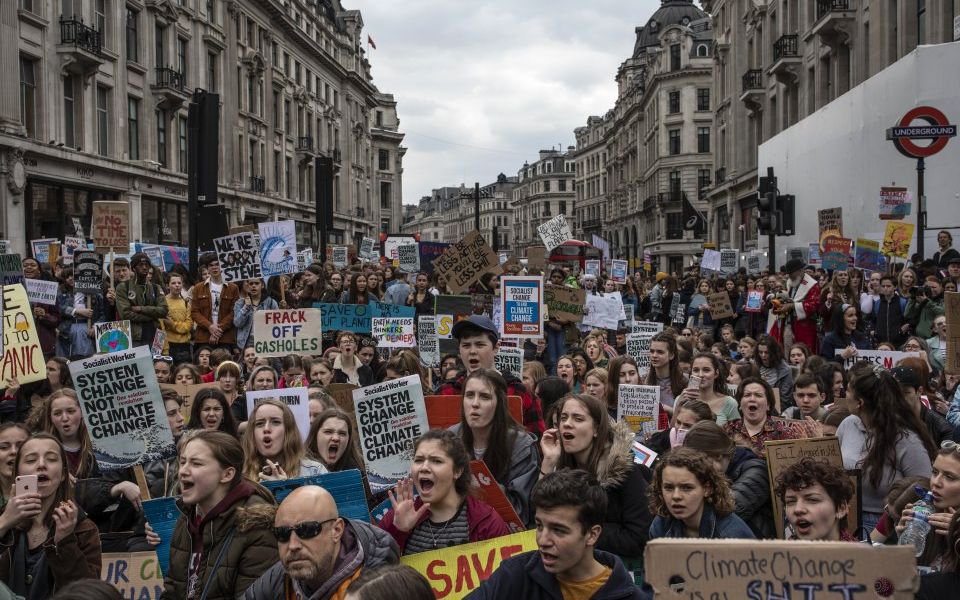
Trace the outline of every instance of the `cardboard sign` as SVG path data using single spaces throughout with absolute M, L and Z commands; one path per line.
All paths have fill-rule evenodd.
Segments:
M 213 239 L 214 245 L 220 265 L 223 278 L 226 283 L 261 278 L 260 255 L 254 234 L 250 232 L 245 232 Z
M 102 553 L 101 558 L 101 579 L 113 586 L 120 592 L 121 597 L 139 600 L 159 600 L 164 588 L 163 576 L 160 563 L 156 552 L 138 552 L 136 553 Z
M 572 322 L 580 322 L 583 318 L 583 309 L 586 302 L 586 294 L 585 290 L 553 285 L 547 285 L 544 291 L 544 302 L 546 303 L 549 317 Z
M 51 244 L 59 243 L 56 238 L 45 238 L 43 239 L 31 240 L 30 245 L 31 243 L 32 256 L 41 264 L 50 264 L 50 258 Z
M 627 276 L 627 260 L 613 260 L 611 263 L 611 280 L 619 284 L 625 284 Z
M 561 213 L 557 215 L 545 223 L 537 227 L 538 234 L 548 252 L 564 243 L 564 242 L 573 238 L 570 227 L 566 220 L 565 215 Z
M 400 271 L 404 273 L 416 273 L 420 271 L 420 261 L 419 246 L 415 241 L 414 243 L 402 244 L 397 247 L 398 266 Z
M 592 275 L 596 277 L 600 277 L 601 267 L 601 260 L 585 260 L 584 274 L 588 275 Z
M 479 499 L 492 507 L 504 521 L 513 533 L 523 532 L 526 528 L 501 487 L 485 463 L 481 460 L 472 460 L 470 464 L 471 478 L 473 482 L 473 488 L 476 492 Z
M 837 349 L 834 355 L 838 357 L 838 362 L 842 362 L 844 370 L 849 370 L 856 364 L 862 361 L 869 361 L 888 370 L 892 369 L 902 360 L 906 358 L 917 357 L 925 357 L 924 352 L 908 352 L 892 351 L 870 350 L 858 350 L 856 354 L 846 359 L 841 358 L 842 349 Z
M 361 259 L 368 260 L 372 259 L 373 255 L 374 245 L 375 242 L 373 238 L 363 237 L 361 243 L 359 252 L 359 256 Z
M 300 487 L 312 485 L 322 487 L 332 495 L 340 517 L 369 522 L 370 514 L 367 508 L 366 495 L 361 473 L 357 468 L 341 471 L 323 473 L 319 475 L 261 482 L 274 496 L 278 504 L 284 500 L 292 491 Z
M 348 250 L 346 246 L 334 246 L 332 250 L 332 261 L 335 268 L 345 268 L 348 264 Z
M 534 339 L 540 338 L 544 336 L 542 311 L 543 299 L 543 276 L 532 277 L 526 276 L 505 276 L 501 278 L 500 293 L 500 299 L 503 307 L 502 322 L 499 333 L 503 336 Z
M 513 348 L 500 346 L 494 358 L 494 368 L 502 374 L 511 373 L 519 378 L 523 372 L 524 352 L 523 348 Z
M 130 209 L 128 201 L 94 201 L 93 206 L 91 231 L 96 251 L 102 253 L 117 251 L 123 252 L 127 250 L 131 241 L 130 230 Z
M 763 293 L 758 291 L 752 291 L 748 293 L 744 309 L 745 312 L 757 313 L 761 312 L 764 299 Z
M 252 416 L 255 406 L 266 400 L 275 400 L 286 405 L 292 412 L 302 439 L 306 440 L 308 436 L 310 427 L 309 404 L 309 393 L 307 387 L 297 387 L 269 390 L 248 390 L 245 394 L 247 414 Z
M 302 354 L 317 355 L 322 353 L 322 310 L 315 308 L 258 310 L 254 312 L 253 330 L 255 351 L 259 357 L 281 357 L 291 354 Z
M 880 194 L 879 219 L 884 220 L 901 220 L 910 215 L 912 195 L 906 188 L 900 187 L 881 187 Z
M 86 426 L 89 433 L 97 463 L 103 472 L 112 471 L 174 456 L 176 449 L 157 381 L 149 347 L 142 346 L 132 350 L 71 362 L 69 366 Z
M 2 254 L 0 257 L 0 283 L 5 286 L 11 285 L 24 284 L 24 279 L 22 265 L 22 260 L 20 254 Z
M 944 295 L 944 304 L 947 326 L 946 354 L 944 360 L 945 372 L 951 374 L 960 375 L 960 292 L 946 292 Z
M 900 258 L 909 258 L 909 253 L 915 228 L 914 224 L 901 221 L 889 221 L 887 223 L 883 241 L 882 253 L 888 256 Z
M 99 354 L 107 354 L 111 353 L 131 350 L 133 343 L 129 319 L 122 321 L 118 321 L 98 323 L 94 323 L 94 337 L 96 344 L 96 352 Z
M 880 598 L 887 600 L 912 600 L 918 580 L 913 546 L 885 546 L 881 547 L 845 542 L 805 542 L 799 541 L 675 539 L 661 538 L 648 542 L 644 552 L 645 580 L 653 586 L 655 599 L 770 600 L 792 598 L 799 600 L 861 600 Z
M 391 488 L 402 478 L 409 476 L 414 441 L 429 429 L 421 382 L 418 374 L 353 390 L 354 407 L 359 433 L 360 445 L 371 492 L 377 494 Z
M 434 315 L 421 315 L 417 321 L 417 345 L 421 363 L 424 367 L 439 367 L 441 360 L 437 330 L 437 317 Z
M 546 265 L 546 248 L 537 246 L 527 248 L 527 265 L 528 269 L 535 269 L 544 270 Z
M 23 285 L 8 285 L 3 287 L 2 312 L 0 316 L 2 323 L 3 352 L 0 367 L 0 389 L 6 388 L 10 379 L 17 379 L 20 385 L 46 379 L 45 362 L 27 293 Z
M 195 397 L 198 392 L 204 389 L 211 388 L 219 389 L 219 383 L 215 382 L 192 384 L 159 384 L 161 392 L 171 390 L 177 393 L 181 402 L 181 413 L 184 417 L 186 422 L 189 422 L 190 411 Z
M 856 268 L 872 271 L 882 272 L 886 270 L 886 262 L 884 257 L 880 251 L 880 243 L 875 241 L 862 238 L 856 239 L 855 259 L 854 264 Z
M 389 318 L 372 318 L 371 335 L 377 342 L 378 348 L 389 348 L 416 347 L 416 342 L 414 318 L 409 317 Z
M 34 304 L 53 305 L 57 305 L 57 297 L 59 289 L 59 284 L 55 281 L 49 281 L 38 279 L 25 279 L 25 286 L 29 301 Z
M 831 208 L 818 210 L 818 223 L 820 246 L 821 250 L 825 240 L 830 237 L 843 237 L 842 208 L 840 207 Z
M 502 269 L 496 254 L 483 239 L 478 231 L 471 231 L 463 240 L 449 247 L 441 256 L 434 260 L 433 266 L 437 274 L 446 278 L 450 289 L 454 294 L 458 294 L 466 290 L 485 273 L 501 274 Z
M 143 501 L 144 520 L 149 523 L 162 541 L 155 549 L 162 573 L 169 569 L 170 549 L 174 528 L 181 513 L 176 504 L 177 497 L 164 497 Z
M 400 562 L 413 568 L 427 579 L 436 597 L 448 600 L 460 600 L 479 587 L 482 582 L 488 579 L 504 560 L 519 554 L 537 549 L 536 534 L 534 529 L 484 541 L 445 548 L 401 557 Z
M 368 304 L 348 304 L 316 303 L 312 306 L 321 311 L 322 331 L 348 331 L 367 334 L 371 332 L 373 318 L 396 318 L 400 317 L 415 318 L 415 308 L 372 301 Z
M 660 386 L 619 384 L 618 392 L 617 421 L 625 421 L 636 434 L 642 431 L 645 435 L 650 435 L 657 430 L 660 408 Z
M 286 274 L 294 274 L 297 269 L 297 253 L 295 223 L 291 220 L 285 221 L 261 222 L 258 226 L 260 240 L 259 250 L 262 277 L 269 277 Z
M 720 292 L 712 293 L 707 295 L 707 301 L 709 305 L 709 309 L 712 319 L 717 320 L 727 318 L 733 318 L 735 314 L 732 307 L 729 295 L 725 290 Z
M 720 249 L 720 272 L 727 275 L 735 274 L 739 268 L 739 251 L 735 249 Z

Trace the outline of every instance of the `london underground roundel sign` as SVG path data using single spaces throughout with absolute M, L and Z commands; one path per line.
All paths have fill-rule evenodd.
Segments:
M 887 130 L 887 139 L 892 141 L 899 152 L 908 157 L 921 159 L 934 155 L 943 149 L 951 137 L 955 137 L 957 133 L 957 126 L 949 123 L 947 117 L 938 109 L 928 106 L 920 106 L 911 110 L 903 116 L 897 125 Z M 914 140 L 931 140 L 928 145 L 917 145 Z M 913 125 L 917 121 L 922 121 L 924 125 Z

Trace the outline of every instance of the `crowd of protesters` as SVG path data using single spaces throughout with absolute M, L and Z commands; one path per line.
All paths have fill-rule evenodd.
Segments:
M 46 363 L 46 379 L 29 383 L 6 380 L 0 404 L 0 580 L 24 598 L 113 597 L 96 585 L 104 552 L 152 550 L 160 539 L 143 517 L 141 489 L 131 471 L 100 472 L 74 389 L 68 363 L 95 354 L 94 323 L 129 320 L 134 346 L 152 345 L 162 330 L 165 341 L 153 360 L 158 383 L 211 383 L 184 406 L 178 393 L 163 392 L 166 415 L 177 442 L 178 457 L 143 466 L 151 496 L 175 496 L 181 515 L 173 534 L 163 598 L 348 598 L 433 597 L 422 575 L 396 564 L 399 557 L 509 534 L 502 517 L 471 490 L 471 460 L 483 459 L 525 525 L 536 529 L 539 551 L 506 561 L 474 596 L 495 598 L 516 591 L 538 598 L 644 597 L 642 560 L 646 542 L 658 538 L 774 538 L 774 500 L 784 503 L 788 539 L 894 543 L 913 516 L 914 484 L 934 493 L 931 538 L 918 562 L 935 573 L 924 577 L 919 597 L 932 598 L 960 577 L 960 414 L 959 377 L 945 372 L 947 328 L 943 297 L 960 284 L 960 257 L 943 231 L 937 259 L 896 266 L 885 272 L 825 271 L 793 258 L 777 273 L 646 272 L 616 282 L 604 272 L 586 275 L 576 264 L 535 269 L 516 263 L 506 272 L 543 275 L 548 284 L 620 296 L 628 318 L 612 329 L 598 329 L 550 316 L 542 339 L 525 341 L 522 373 L 496 371 L 496 350 L 509 343 L 483 307 L 499 302 L 499 277 L 487 273 L 470 288 L 477 314 L 465 315 L 452 328 L 458 351 L 425 368 L 416 349 L 384 349 L 368 332 L 324 331 L 322 353 L 273 359 L 256 356 L 253 322 L 257 310 L 381 302 L 412 307 L 417 317 L 434 314 L 437 297 L 453 295 L 442 275 L 401 273 L 388 265 L 312 263 L 295 275 L 226 283 L 215 254 L 202 255 L 196 277 L 179 265 L 164 273 L 143 253 L 113 260 L 99 296 L 75 292 L 72 267 L 23 259 L 23 277 L 59 282 L 58 303 L 31 307 Z M 370 509 L 387 498 L 391 508 L 378 525 L 341 517 L 329 492 L 313 485 L 300 488 L 278 505 L 262 482 L 364 467 L 349 415 L 325 391 L 335 382 L 362 386 L 418 375 L 427 394 L 446 395 L 460 404 L 461 422 L 447 430 L 431 429 L 413 444 L 410 474 L 383 498 L 366 491 Z M 847 470 L 805 459 L 769 482 L 765 445 L 771 441 L 836 435 L 846 469 L 859 471 L 860 515 L 849 520 L 855 492 Z M 655 433 L 642 435 L 616 419 L 619 385 L 659 386 L 661 418 Z M 302 440 L 295 417 L 284 404 L 266 400 L 248 414 L 244 393 L 302 385 L 310 388 L 310 433 Z M 662 323 L 643 361 L 625 352 L 632 320 Z M 868 349 L 911 353 L 890 369 L 857 358 Z M 712 318 L 710 296 L 726 292 L 733 314 Z M 633 460 L 636 441 L 659 454 L 651 467 Z M 37 489 L 17 494 L 14 481 L 21 475 L 37 475 Z M 507 396 L 521 397 L 522 419 L 510 417 Z

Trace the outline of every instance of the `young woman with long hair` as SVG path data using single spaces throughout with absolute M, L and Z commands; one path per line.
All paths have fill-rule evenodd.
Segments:
M 621 355 L 610 360 L 605 389 L 605 395 L 600 398 L 606 405 L 608 414 L 613 420 L 617 420 L 619 384 L 634 385 L 641 384 L 637 363 L 633 357 L 626 355 Z
M 332 361 L 326 358 L 319 358 L 310 359 L 308 372 L 310 384 L 325 387 L 333 382 L 334 373 L 334 369 Z
M 583 342 L 583 349 L 587 356 L 595 367 L 601 367 L 606 368 L 609 363 L 609 359 L 605 351 L 603 339 L 596 335 L 588 335 Z
M 364 273 L 360 272 L 355 274 L 350 280 L 349 289 L 344 291 L 341 295 L 340 300 L 340 304 L 368 304 L 372 294 L 367 290 L 367 277 Z
M 832 325 L 831 329 L 824 337 L 820 346 L 820 354 L 825 360 L 842 362 L 855 355 L 858 350 L 868 350 L 872 348 L 872 344 L 869 338 L 859 329 L 860 323 L 860 313 L 859 306 L 855 304 L 844 304 L 834 308 L 830 313 Z
M 918 284 L 919 279 L 918 279 L 916 271 L 910 267 L 904 267 L 899 273 L 897 277 L 897 289 L 896 291 L 899 297 L 909 300 L 911 297 L 910 289 Z
M 835 307 L 847 304 L 856 305 L 859 309 L 859 293 L 855 291 L 850 282 L 850 278 L 849 273 L 845 270 L 838 270 L 833 272 L 830 283 L 821 290 L 820 314 L 825 322 L 829 322 L 831 314 Z
M 461 437 L 468 452 L 476 459 L 483 460 L 493 476 L 502 487 L 523 523 L 530 525 L 534 519 L 529 504 L 529 497 L 538 478 L 539 458 L 534 439 L 527 431 L 510 416 L 507 403 L 507 383 L 496 370 L 478 369 L 465 376 L 464 393 L 461 403 L 461 420 L 449 429 Z
M 633 462 L 632 448 L 634 433 L 625 422 L 612 422 L 607 415 L 606 404 L 590 396 L 570 394 L 559 402 L 556 426 L 545 432 L 540 442 L 543 459 L 540 472 L 541 477 L 558 469 L 571 468 L 585 470 L 593 476 L 605 490 L 608 498 L 608 508 L 597 548 L 624 557 L 641 557 L 646 544 L 651 518 L 646 506 L 647 484 L 650 470 Z
M 99 579 L 101 564 L 101 549 L 98 529 L 74 499 L 74 492 L 63 446 L 54 436 L 40 432 L 24 442 L 16 455 L 14 469 L 15 476 L 37 475 L 37 487 L 35 491 L 11 498 L 0 515 L 0 539 L 5 540 L 0 547 L 0 577 L 14 593 L 30 600 L 49 598 L 61 588 L 73 581 L 89 578 Z
M 46 361 L 46 377 L 31 395 L 30 399 L 32 410 L 39 410 L 43 405 L 45 400 L 54 393 L 63 389 L 68 389 L 73 387 L 73 382 L 69 369 L 67 360 L 62 357 L 54 356 Z
M 327 408 L 319 413 L 317 417 L 313 422 L 306 443 L 306 456 L 323 464 L 329 472 L 333 472 L 351 469 L 359 469 L 363 472 L 363 463 L 358 444 L 352 435 L 353 431 L 352 420 L 349 414 L 338 408 Z
M 602 401 L 606 402 L 607 398 L 607 389 L 609 374 L 606 368 L 600 367 L 595 367 L 587 372 L 584 378 L 584 386 L 583 384 L 584 393 L 592 396 Z
M 254 407 L 241 440 L 245 457 L 243 475 L 252 481 L 277 480 L 317 475 L 326 472 L 326 468 L 316 461 L 306 458 L 304 448 L 294 415 L 284 403 L 276 400 L 269 399 L 261 402 Z
M 648 385 L 655 385 L 660 387 L 660 417 L 657 430 L 667 429 L 672 414 L 675 401 L 684 391 L 687 381 L 680 367 L 678 349 L 676 339 L 673 335 L 662 332 L 655 335 L 650 341 L 650 368 L 644 383 Z
M 435 295 L 429 290 L 429 275 L 425 272 L 420 272 L 416 276 L 413 288 L 408 298 L 407 304 L 415 308 L 415 313 L 418 318 L 422 315 L 431 315 L 435 314 Z
M 769 441 L 799 438 L 800 434 L 785 421 L 774 418 L 773 404 L 775 399 L 773 390 L 763 378 L 746 378 L 740 384 L 736 394 L 742 419 L 729 421 L 724 426 L 724 431 L 739 445 L 750 448 L 760 456 L 766 457 L 765 442 Z
M 237 424 L 230 406 L 224 395 L 219 389 L 211 388 L 205 388 L 196 393 L 190 410 L 189 429 L 196 429 L 220 431 L 235 437 L 237 436 Z
M 763 335 L 757 340 L 756 353 L 756 362 L 760 370 L 762 378 L 774 389 L 778 391 L 780 404 L 773 407 L 780 412 L 794 405 L 792 396 L 794 384 L 792 371 L 785 361 L 780 343 L 773 337 L 769 335 Z
M 655 468 L 649 500 L 650 511 L 656 515 L 650 527 L 649 538 L 693 538 L 714 539 L 731 538 L 754 539 L 752 531 L 735 512 L 735 501 L 727 479 L 710 458 L 702 452 L 689 448 L 675 448 L 662 459 Z
M 391 508 L 381 521 L 381 527 L 393 537 L 404 556 L 471 542 L 481 541 L 508 534 L 509 530 L 501 517 L 488 505 L 470 494 L 471 477 L 470 464 L 471 457 L 459 436 L 450 431 L 433 429 L 418 438 L 414 444 L 410 478 L 401 480 L 393 491 L 388 492 Z M 414 487 L 420 495 L 415 498 L 413 493 Z
M 387 381 L 401 378 L 413 375 L 417 375 L 424 390 L 430 389 L 428 383 L 427 372 L 421 367 L 419 358 L 414 350 L 410 349 L 400 349 L 384 364 L 384 376 L 383 380 Z
M 241 373 L 240 366 L 236 363 L 232 361 L 224 361 L 217 366 L 214 372 L 214 381 L 218 383 L 220 389 L 237 418 L 238 422 L 246 421 L 246 408 L 243 396 Z
M 182 494 L 176 501 L 180 514 L 175 525 L 171 541 L 169 565 L 164 574 L 164 597 L 193 599 L 241 597 L 246 589 L 278 560 L 277 543 L 273 533 L 273 497 L 265 488 L 243 476 L 244 454 L 240 442 L 232 436 L 218 431 L 201 431 L 193 434 L 181 445 L 179 456 L 179 475 Z
M 0 512 L 8 501 L 8 497 L 14 489 L 15 460 L 20 447 L 30 436 L 30 431 L 22 424 L 10 421 L 0 424 Z
M 564 380 L 573 392 L 580 393 L 582 382 L 577 375 L 577 370 L 572 356 L 566 354 L 559 357 L 556 364 L 556 372 L 559 377 Z
M 689 400 L 699 400 L 709 405 L 716 416 L 716 421 L 719 426 L 740 418 L 736 400 L 727 394 L 726 385 L 726 379 L 722 363 L 715 355 L 707 352 L 701 352 L 694 357 L 691 368 L 691 384 L 684 389 L 678 399 Z M 698 385 L 694 386 L 697 381 Z
M 189 300 L 183 296 L 184 282 L 183 275 L 172 271 L 168 276 L 168 292 L 166 299 L 168 310 L 167 316 L 161 321 L 165 332 L 169 350 L 169 355 L 177 362 L 187 362 L 191 360 L 190 343 L 194 325 L 191 315 Z
M 711 409 L 706 403 L 698 400 L 678 400 L 670 424 L 670 428 L 658 431 L 652 434 L 645 443 L 649 447 L 661 455 L 677 447 L 682 446 L 687 433 L 698 423 L 702 421 L 708 421 L 714 424 L 716 418 Z
M 857 417 L 845 419 L 837 431 L 845 469 L 863 469 L 862 485 L 863 527 L 866 532 L 872 531 L 883 512 L 884 500 L 892 483 L 899 478 L 914 476 L 930 476 L 935 447 L 926 427 L 907 402 L 896 379 L 882 367 L 862 367 L 855 371 L 848 386 L 846 402 L 851 413 Z

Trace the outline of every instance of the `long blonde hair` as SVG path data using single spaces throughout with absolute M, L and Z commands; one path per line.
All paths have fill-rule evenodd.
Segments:
M 83 414 L 83 410 L 75 390 L 68 388 L 63 388 L 54 392 L 44 400 L 39 416 L 40 420 L 39 426 L 33 429 L 47 433 L 55 437 L 62 445 L 64 441 L 54 424 L 51 414 L 53 401 L 63 397 L 69 398 L 76 402 L 78 409 L 81 413 L 81 418 L 77 433 L 80 443 L 80 452 L 81 460 L 77 472 L 73 474 L 78 480 L 90 477 L 95 468 L 95 458 L 90 437 Z
M 257 450 L 255 441 L 256 417 L 259 410 L 265 406 L 273 406 L 281 409 L 284 432 L 284 440 L 277 462 L 290 478 L 299 476 L 301 461 L 304 457 L 304 448 L 294 415 L 284 403 L 271 399 L 258 403 L 249 416 L 248 424 L 241 439 L 245 457 L 243 471 L 243 475 L 249 479 L 257 481 L 265 459 Z

